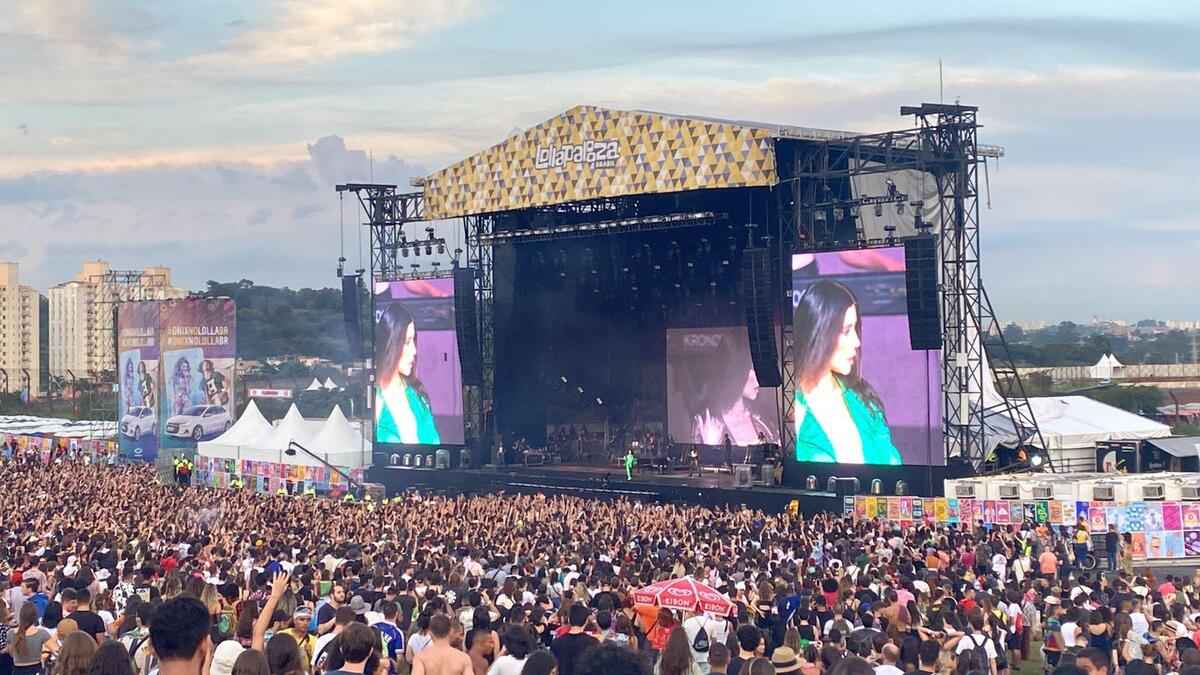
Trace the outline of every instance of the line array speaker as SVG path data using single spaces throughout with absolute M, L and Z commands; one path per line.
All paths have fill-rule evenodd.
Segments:
M 744 250 L 741 271 L 740 286 L 743 306 L 745 307 L 751 358 L 757 380 L 762 387 L 778 387 L 782 384 L 773 318 L 775 299 L 772 280 L 773 276 L 767 249 L 755 248 Z
M 933 350 L 943 348 L 938 288 L 937 240 L 932 237 L 919 237 L 905 240 L 906 280 L 907 306 L 911 348 L 915 350 Z
M 463 384 L 470 386 L 482 386 L 483 382 L 481 351 L 474 287 L 475 275 L 475 268 L 456 268 L 454 272 L 455 296 L 456 331 L 462 370 Z

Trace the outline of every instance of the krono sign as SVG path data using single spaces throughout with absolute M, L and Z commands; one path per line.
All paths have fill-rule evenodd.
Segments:
M 588 140 L 580 144 L 565 144 L 561 146 L 539 146 L 536 151 L 535 158 L 535 168 L 539 169 L 556 168 L 562 167 L 569 163 L 585 164 L 593 168 L 610 168 L 615 166 L 619 156 L 619 143 L 615 140 L 600 141 L 594 140 Z
M 693 348 L 715 348 L 720 347 L 724 336 L 720 334 L 685 334 L 682 339 L 684 347 Z

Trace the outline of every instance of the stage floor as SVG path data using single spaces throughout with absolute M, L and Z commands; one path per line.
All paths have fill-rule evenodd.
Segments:
M 793 500 L 798 500 L 802 512 L 841 511 L 842 499 L 833 493 L 776 486 L 757 485 L 747 488 L 735 488 L 732 474 L 706 471 L 703 477 L 690 477 L 683 471 L 661 474 L 643 471 L 626 480 L 623 468 L 588 465 L 559 465 L 525 466 L 517 465 L 476 469 L 433 469 L 390 466 L 371 468 L 368 472 L 368 481 L 383 484 L 389 496 L 411 488 L 463 494 L 501 491 L 569 494 L 599 498 L 622 498 L 715 505 L 741 505 L 775 511 L 783 510 Z

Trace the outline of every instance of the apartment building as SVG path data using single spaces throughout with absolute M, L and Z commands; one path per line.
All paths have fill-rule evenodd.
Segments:
M 42 396 L 41 386 L 40 315 L 39 311 L 40 293 L 31 287 L 21 285 L 19 281 L 19 264 L 15 262 L 0 262 L 0 392 L 21 392 L 31 398 Z

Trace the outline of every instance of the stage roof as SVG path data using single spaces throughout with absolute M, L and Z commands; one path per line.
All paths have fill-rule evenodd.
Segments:
M 764 187 L 776 184 L 775 140 L 785 128 L 780 126 L 584 106 L 577 106 L 427 177 L 424 186 L 425 218 L 441 219 L 551 205 L 581 200 L 715 188 Z

